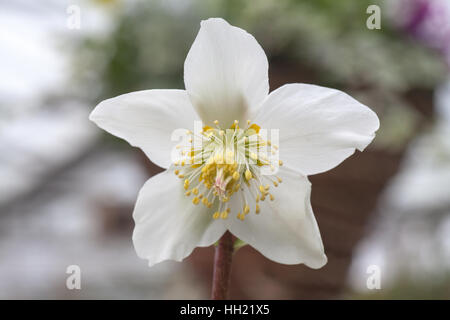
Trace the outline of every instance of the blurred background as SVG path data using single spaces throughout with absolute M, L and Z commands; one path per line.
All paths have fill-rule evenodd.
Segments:
M 364 153 L 357 153 L 331 172 L 310 177 L 313 184 L 312 201 L 329 261 L 323 269 L 313 271 L 302 265 L 286 266 L 273 263 L 248 246 L 241 249 L 234 256 L 231 290 L 231 299 L 338 299 L 450 298 L 450 2 L 446 0 L 392 0 L 230 1 L 172 0 L 160 1 L 80 0 L 12 1 L 0 0 L 0 223 L 0 298 L 75 299 L 193 299 L 209 297 L 212 268 L 213 248 L 199 248 L 182 263 L 166 262 L 151 268 L 136 256 L 131 239 L 133 223 L 131 214 L 139 189 L 150 176 L 161 171 L 137 149 L 103 132 L 88 120 L 88 113 L 103 99 L 132 91 L 155 88 L 183 88 L 183 62 L 203 19 L 219 16 L 253 34 L 269 56 L 271 90 L 290 82 L 312 83 L 344 90 L 375 110 L 380 117 L 381 127 L 375 140 Z M 77 264 L 81 269 L 81 290 L 67 290 L 66 285 L 66 267 Z M 381 29 L 369 29 L 365 24 L 371 13 L 365 12 L 372 3 L 381 8 Z M 366 285 L 375 265 L 380 270 L 381 288 L 372 290 Z

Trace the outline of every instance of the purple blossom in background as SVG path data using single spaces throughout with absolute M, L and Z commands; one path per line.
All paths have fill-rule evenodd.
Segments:
M 450 3 L 446 0 L 404 0 L 397 9 L 398 13 L 396 16 L 400 18 L 399 27 L 405 31 L 405 32 L 426 45 L 439 51 L 444 57 L 450 67 Z

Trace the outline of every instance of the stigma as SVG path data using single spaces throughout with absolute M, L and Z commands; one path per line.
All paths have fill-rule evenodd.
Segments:
M 282 179 L 270 173 L 283 164 L 278 155 L 278 147 L 269 140 L 262 137 L 259 126 L 249 120 L 242 129 L 236 119 L 228 130 L 221 127 L 218 120 L 214 120 L 215 127 L 205 126 L 198 134 L 188 130 L 186 134 L 186 144 L 177 146 L 179 153 L 179 158 L 173 162 L 175 175 L 181 178 L 186 197 L 192 197 L 191 201 L 193 205 L 203 205 L 212 209 L 212 219 L 227 219 L 231 214 L 243 222 L 247 215 L 253 212 L 256 214 L 260 213 L 260 201 L 274 201 L 275 197 L 270 191 L 271 186 L 278 187 L 282 181 Z M 240 207 L 239 211 L 232 214 L 229 200 L 237 196 Z

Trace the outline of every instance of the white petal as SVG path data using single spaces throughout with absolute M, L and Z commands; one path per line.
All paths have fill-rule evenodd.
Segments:
M 367 107 L 343 92 L 333 89 L 307 84 L 288 84 L 272 92 L 259 110 L 255 120 L 261 127 L 268 129 L 279 129 L 279 142 L 280 158 L 288 165 L 307 175 L 323 172 L 333 168 L 355 152 L 355 148 L 361 151 L 370 143 L 375 136 L 375 132 L 379 127 L 379 121 L 377 115 Z
M 234 120 L 246 121 L 251 109 L 257 109 L 266 97 L 269 89 L 268 78 L 268 63 L 267 58 L 263 50 L 252 35 L 248 34 L 245 30 L 229 25 L 224 19 L 213 18 L 201 22 L 201 28 L 187 56 L 184 67 L 184 78 L 186 89 L 197 112 L 205 123 L 210 124 L 215 120 L 219 120 L 222 126 L 228 128 Z
M 276 188 L 272 186 L 270 191 L 275 197 L 274 201 L 270 201 L 268 196 L 265 201 L 260 201 L 261 211 L 258 215 L 251 211 L 243 221 L 230 216 L 228 229 L 236 236 L 256 249 L 268 258 L 279 263 L 288 264 L 296 264 L 303 263 L 312 268 L 321 268 L 327 261 L 319 230 L 310 203 L 310 197 L 311 185 L 305 176 L 288 169 L 284 168 L 279 170 L 278 174 L 284 181 Z M 234 200 L 232 208 L 234 211 L 239 210 L 238 201 Z
M 90 120 L 94 121 L 98 126 L 112 134 L 124 139 L 134 146 L 140 147 L 152 161 L 163 168 L 167 168 L 171 162 L 171 152 L 175 143 L 171 141 L 171 134 L 176 129 L 183 128 L 188 129 L 193 128 L 194 122 L 198 117 L 193 109 L 185 90 L 144 90 L 121 95 L 113 98 L 102 101 L 93 111 L 90 116 Z
M 185 196 L 182 181 L 169 169 L 149 179 L 140 191 L 133 215 L 135 222 L 135 228 L 133 234 L 133 241 L 138 257 L 148 259 L 150 266 L 165 260 L 173 260 L 180 261 L 189 255 L 195 247 L 212 245 L 222 236 L 226 228 L 221 220 L 213 220 L 211 210 L 201 205 L 193 205 L 189 198 Z

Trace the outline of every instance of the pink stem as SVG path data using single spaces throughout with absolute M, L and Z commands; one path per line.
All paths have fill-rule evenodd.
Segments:
M 228 295 L 228 291 L 230 279 L 232 261 L 233 249 L 233 241 L 232 234 L 228 231 L 226 231 L 219 241 L 219 242 L 215 249 L 214 266 L 212 292 L 211 298 L 214 300 L 226 300 Z

